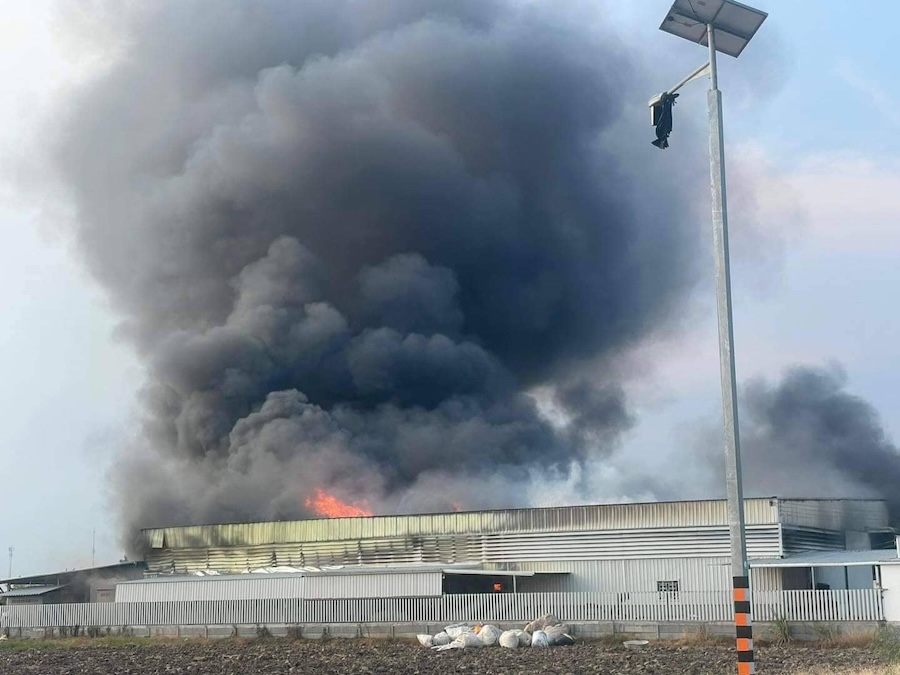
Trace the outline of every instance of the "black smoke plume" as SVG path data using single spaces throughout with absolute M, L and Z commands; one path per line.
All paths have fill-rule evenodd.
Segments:
M 739 404 L 743 478 L 746 496 L 870 498 L 887 500 L 893 522 L 900 522 L 900 500 L 896 488 L 900 479 L 900 450 L 884 431 L 879 414 L 872 404 L 848 390 L 848 378 L 842 367 L 836 363 L 825 367 L 803 365 L 790 367 L 776 382 L 757 377 L 741 387 Z M 655 493 L 666 498 L 724 496 L 724 443 L 720 423 L 703 431 L 694 441 L 698 452 L 695 461 L 686 463 L 692 473 L 689 482 L 680 467 L 672 467 L 652 486 Z
M 121 456 L 112 475 L 125 527 L 309 516 L 306 500 L 319 487 L 380 512 L 523 504 L 528 495 L 517 487 L 536 476 L 562 471 L 612 446 L 631 420 L 615 377 L 593 392 L 575 377 L 583 363 L 613 357 L 667 321 L 692 280 L 693 211 L 671 171 L 644 163 L 645 112 L 632 142 L 623 143 L 625 101 L 643 101 L 651 87 L 616 38 L 599 32 L 598 22 L 568 15 L 558 4 L 467 0 L 250 0 L 227 2 L 100 3 L 118 40 L 103 73 L 68 100 L 54 157 L 77 210 L 79 242 L 90 270 L 106 289 L 147 369 L 143 434 Z M 562 433 L 541 416 L 528 392 L 536 387 L 555 388 L 574 425 Z
M 847 376 L 837 365 L 826 368 L 799 366 L 790 369 L 777 384 L 756 379 L 745 387 L 742 425 L 746 483 L 758 494 L 793 496 L 831 496 L 879 498 L 887 500 L 895 518 L 900 514 L 897 486 L 900 482 L 900 454 L 883 429 L 878 412 L 869 402 L 847 391 Z

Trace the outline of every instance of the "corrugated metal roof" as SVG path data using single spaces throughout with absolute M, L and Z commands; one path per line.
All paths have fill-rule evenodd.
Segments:
M 65 585 L 54 585 L 50 586 L 35 586 L 24 588 L 10 590 L 0 594 L 0 597 L 8 598 L 11 597 L 30 597 L 39 596 L 65 588 Z
M 138 574 L 142 570 L 146 568 L 144 561 L 131 561 L 122 563 L 94 567 L 21 577 L 5 579 L 0 579 L 0 584 L 22 584 L 46 586 L 55 585 L 66 585 L 78 577 L 100 576 L 106 577 L 132 573 Z
M 144 585 L 157 583 L 174 584 L 172 583 L 211 582 L 234 580 L 288 578 L 297 578 L 305 575 L 302 573 L 271 573 L 269 574 L 225 574 L 203 575 L 187 575 L 156 577 L 148 577 L 143 579 L 119 582 L 116 586 Z
M 752 568 L 772 567 L 777 568 L 800 567 L 858 566 L 864 565 L 868 566 L 887 563 L 900 564 L 900 560 L 895 550 L 861 550 L 851 551 L 846 550 L 842 551 L 820 551 L 804 553 L 781 558 L 763 559 L 752 559 L 748 562 Z
M 434 564 L 407 564 L 402 563 L 387 565 L 347 565 L 306 572 L 307 576 L 354 576 L 372 574 L 408 574 L 451 571 L 455 569 L 476 571 L 480 566 L 476 563 L 468 563 L 449 567 L 445 564 L 440 563 Z

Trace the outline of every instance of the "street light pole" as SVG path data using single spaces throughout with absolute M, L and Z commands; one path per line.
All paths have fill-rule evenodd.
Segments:
M 727 509 L 731 548 L 731 576 L 735 579 L 748 577 L 740 453 L 740 446 L 735 368 L 733 318 L 731 288 L 722 110 L 722 95 L 718 87 L 714 28 L 711 23 L 707 27 L 710 64 L 710 87 L 708 94 L 709 137 L 712 216 L 715 259 L 720 368 L 725 444 Z
M 755 673 L 755 659 L 753 650 L 749 574 L 747 558 L 743 493 L 741 469 L 740 442 L 734 348 L 733 313 L 732 307 L 725 168 L 724 141 L 721 92 L 718 88 L 714 25 L 708 23 L 707 30 L 710 64 L 710 88 L 707 95 L 709 124 L 709 145 L 712 216 L 716 279 L 718 334 L 726 464 L 726 501 L 730 542 L 733 598 L 739 675 Z
M 721 92 L 718 88 L 717 51 L 737 58 L 767 17 L 766 13 L 742 4 L 736 0 L 675 0 L 659 29 L 695 43 L 706 44 L 709 54 L 710 88 L 707 95 L 709 124 L 710 176 L 715 267 L 721 391 L 722 395 L 726 468 L 726 507 L 731 549 L 731 568 L 739 675 L 748 675 L 755 672 L 752 631 L 749 573 L 746 544 L 735 367 L 733 318 L 731 289 Z M 653 144 L 662 149 L 668 147 L 668 135 L 671 130 L 671 107 L 675 99 L 666 92 L 651 100 L 652 118 L 657 129 L 657 141 Z M 694 78 L 692 74 L 678 86 Z M 654 113 L 665 112 L 667 116 Z

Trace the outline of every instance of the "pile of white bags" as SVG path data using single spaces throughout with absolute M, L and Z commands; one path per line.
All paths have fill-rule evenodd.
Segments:
M 527 624 L 524 630 L 517 629 L 504 631 L 493 625 L 459 623 L 448 626 L 434 636 L 424 634 L 416 636 L 421 645 L 439 651 L 485 647 L 497 645 L 509 649 L 516 649 L 524 647 L 544 647 L 574 644 L 574 639 L 568 632 L 568 627 L 550 613 Z

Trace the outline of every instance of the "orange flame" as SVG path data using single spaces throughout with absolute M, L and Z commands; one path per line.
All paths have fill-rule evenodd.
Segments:
M 317 515 L 332 518 L 349 517 L 372 516 L 373 514 L 369 509 L 365 501 L 353 504 L 347 503 L 342 501 L 335 496 L 326 492 L 322 488 L 317 488 L 313 497 L 307 497 L 305 501 L 306 507 L 314 511 Z

